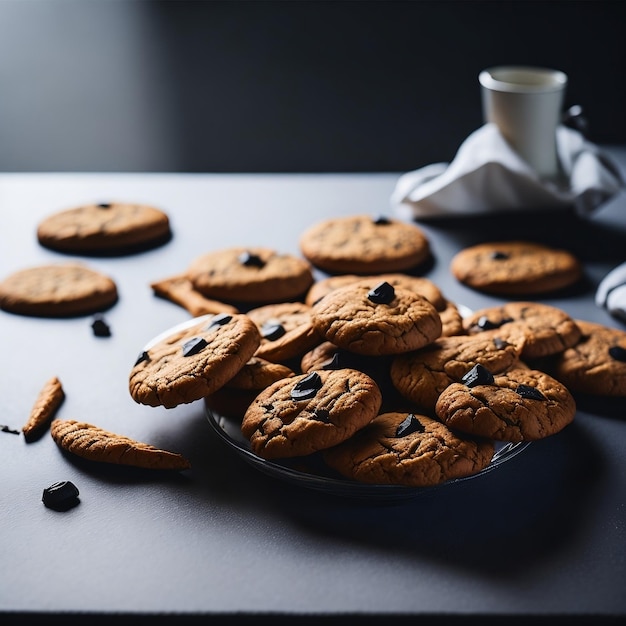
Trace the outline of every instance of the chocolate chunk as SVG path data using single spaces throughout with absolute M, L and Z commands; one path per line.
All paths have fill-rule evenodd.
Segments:
M 232 320 L 232 315 L 225 313 L 221 313 L 213 316 L 205 330 L 210 330 L 208 329 L 214 328 L 225 325 Z
M 608 351 L 610 356 L 614 359 L 622 362 L 626 362 L 626 349 L 620 346 L 616 345 L 617 346 L 611 346 Z
M 183 356 L 190 356 L 199 353 L 202 349 L 208 345 L 207 341 L 201 337 L 193 337 L 184 343 L 182 347 Z
M 377 225 L 388 225 L 392 222 L 384 215 L 380 215 L 373 218 L 373 223 Z
M 3 432 L 19 435 L 19 431 L 11 428 L 7 425 L 0 425 L 0 431 Z
M 103 209 L 107 209 L 111 208 L 112 205 L 109 203 L 99 203 L 98 202 L 97 207 Z
M 509 344 L 508 342 L 498 337 L 493 338 L 493 342 L 495 346 L 498 350 L 501 350 L 507 347 Z
M 261 334 L 263 338 L 270 341 L 274 341 L 285 335 L 286 331 L 283 325 L 279 323 L 272 323 L 268 322 L 263 324 L 261 328 Z
M 91 325 L 94 335 L 98 337 L 111 337 L 111 332 L 110 328 L 102 315 L 96 315 Z
M 326 423 L 330 423 L 330 414 L 329 410 L 321 408 L 316 408 L 312 415 L 313 419 Z
M 499 251 L 495 251 L 491 253 L 491 259 L 496 260 L 505 260 L 509 258 L 509 254 Z
M 506 323 L 513 321 L 511 318 L 504 319 L 499 322 L 493 322 L 486 316 L 481 316 L 476 323 L 476 327 L 482 330 L 488 330 L 495 329 L 500 327 Z
M 136 365 L 135 366 L 144 361 L 150 361 L 150 359 L 149 355 L 147 351 L 142 351 L 138 356 L 134 365 Z
M 42 501 L 46 507 L 59 511 L 65 511 L 75 506 L 79 503 L 79 491 L 75 485 L 69 481 L 62 481 L 53 484 L 43 490 Z
M 318 373 L 313 372 L 298 382 L 291 391 L 291 398 L 295 400 L 302 400 L 314 397 L 323 384 L 321 378 Z
M 260 268 L 264 267 L 265 263 L 259 256 L 246 251 L 240 254 L 238 258 L 240 263 L 245 266 L 250 267 L 255 267 Z
M 390 283 L 383 281 L 368 292 L 368 299 L 377 304 L 388 304 L 393 301 L 395 294 L 395 289 Z
M 463 376 L 461 380 L 462 383 L 471 388 L 480 385 L 490 385 L 494 384 L 494 378 L 490 371 L 480 364 L 477 364 Z
M 517 394 L 526 399 L 542 400 L 546 400 L 546 398 L 539 390 L 534 387 L 528 385 L 520 384 L 515 390 Z
M 421 422 L 411 413 L 399 424 L 396 430 L 396 437 L 402 437 L 410 434 L 416 432 L 425 432 L 425 428 Z

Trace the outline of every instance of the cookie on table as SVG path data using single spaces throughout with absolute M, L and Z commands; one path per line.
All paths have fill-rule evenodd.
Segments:
M 194 317 L 199 317 L 208 314 L 228 313 L 233 314 L 239 313 L 239 310 L 234 306 L 230 304 L 208 298 L 203 295 L 195 289 L 186 274 L 178 274 L 154 281 L 150 283 L 150 287 L 157 296 L 176 304 L 187 310 Z
M 212 394 L 204 398 L 206 407 L 217 414 L 237 417 L 241 418 L 251 403 L 261 391 L 278 381 L 295 375 L 294 371 L 286 365 L 269 361 L 254 355 L 242 368 L 237 374 Z
M 256 356 L 274 362 L 283 362 L 301 356 L 321 341 L 312 321 L 311 312 L 311 307 L 301 302 L 285 302 L 265 305 L 248 310 L 247 314 L 256 324 L 261 335 L 261 343 L 256 352 Z
M 356 274 L 340 274 L 326 277 L 315 282 L 308 291 L 304 302 L 312 306 L 324 296 L 339 288 L 350 285 L 360 281 L 369 281 L 373 287 L 383 281 L 387 282 L 395 288 L 400 287 L 416 293 L 424 297 L 432 303 L 438 311 L 442 311 L 446 306 L 447 302 L 438 286 L 427 278 L 398 273 L 387 273 L 368 276 L 364 276 Z
M 88 423 L 76 420 L 55 420 L 51 425 L 51 435 L 55 442 L 62 450 L 88 460 L 96 462 L 131 466 L 156 470 L 172 470 L 177 471 L 189 469 L 192 464 L 182 455 L 158 448 L 149 444 L 137 441 L 125 436 L 114 433 Z
M 516 367 L 499 374 L 493 374 L 480 365 L 476 365 L 458 382 L 452 383 L 440 394 L 435 407 L 436 416 L 451 429 L 464 433 L 505 441 L 516 442 L 537 440 L 556 434 L 573 421 L 576 410 L 575 401 L 567 387 L 546 373 L 526 366 Z
M 390 484 L 417 487 L 435 486 L 450 480 L 471 476 L 486 468 L 492 460 L 495 448 L 491 440 L 459 436 L 440 422 L 425 415 L 403 412 L 389 412 L 377 416 L 366 426 L 345 442 L 323 452 L 324 462 L 345 477 L 357 481 L 370 484 Z
M 246 411 L 241 426 L 242 433 L 250 442 L 252 451 L 262 458 L 271 459 L 305 456 L 337 444 L 347 439 L 373 419 L 378 412 L 382 401 L 381 393 L 375 382 L 363 372 L 348 369 L 334 370 L 321 370 L 299 375 L 276 382 L 259 394 Z
M 118 293 L 116 283 L 109 276 L 80 264 L 53 264 L 26 268 L 13 273 L 0 282 L 0 309 L 20 315 L 44 317 L 68 317 L 92 314 L 110 308 L 118 301 Z
M 196 258 L 188 267 L 187 275 L 194 288 L 208 298 L 229 302 L 254 303 L 260 304 L 296 300 L 304 296 L 314 280 L 311 266 L 306 260 L 293 255 L 262 247 L 233 247 L 206 253 Z
M 572 286 L 582 278 L 582 265 L 576 257 L 568 251 L 526 241 L 503 241 L 484 243 L 468 247 L 460 251 L 451 259 L 450 271 L 458 281 L 475 290 L 492 294 L 515 296 L 527 296 L 538 295 L 556 291 Z
M 27 441 L 31 441 L 43 432 L 43 431 L 51 422 L 65 398 L 65 393 L 60 380 L 56 376 L 52 376 L 44 385 L 40 391 L 33 406 L 26 422 L 21 429 Z
M 374 217 L 367 215 L 352 215 L 354 216 L 331 218 L 315 224 L 301 234 L 299 241 L 301 253 L 316 267 L 330 273 L 378 274 L 388 272 L 402 272 L 415 268 L 429 259 L 431 255 L 430 244 L 426 234 L 417 226 L 411 223 L 384 217 Z
M 578 343 L 554 357 L 549 358 L 544 365 L 549 373 L 567 386 L 570 391 L 596 395 L 619 397 L 626 396 L 626 331 L 589 321 L 577 319 L 576 322 L 582 333 Z
M 454 382 L 459 382 L 466 373 L 478 363 L 493 373 L 505 371 L 519 364 L 523 343 L 523 335 L 519 336 L 517 341 L 509 343 L 498 336 L 496 331 L 490 331 L 477 336 L 459 336 L 441 337 L 422 349 L 408 353 L 395 356 L 391 364 L 390 373 L 392 383 L 401 395 L 425 410 L 433 410 L 441 393 Z
M 311 308 L 313 323 L 321 337 L 348 351 L 360 354 L 380 356 L 405 352 L 421 348 L 440 336 L 442 328 L 441 319 L 436 309 L 426 298 L 405 289 L 396 289 L 386 281 L 372 287 L 366 282 L 337 289 L 323 298 Z
M 260 343 L 260 334 L 255 324 L 244 314 L 219 314 L 204 319 L 196 324 L 174 332 L 141 352 L 129 375 L 129 389 L 131 397 L 138 403 L 151 406 L 162 406 L 169 408 L 199 400 L 213 393 L 239 372 L 253 355 Z
M 577 324 L 568 313 L 557 307 L 541 303 L 530 302 L 511 302 L 478 310 L 464 318 L 463 322 L 467 333 L 473 335 L 489 330 L 497 329 L 500 336 L 506 340 L 510 334 L 518 335 L 520 331 L 524 333 L 525 340 L 521 358 L 530 360 L 558 353 L 572 346 L 579 340 L 581 332 Z
M 145 204 L 115 201 L 115 202 L 85 204 L 80 206 L 59 211 L 48 216 L 39 223 L 37 230 L 38 241 L 43 246 L 60 252 L 90 255 L 88 254 L 118 253 L 149 249 L 161 245 L 171 239 L 171 229 L 168 215 L 161 209 Z

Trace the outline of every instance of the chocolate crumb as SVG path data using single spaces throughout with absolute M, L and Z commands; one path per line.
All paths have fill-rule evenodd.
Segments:
M 61 481 L 51 485 L 43 490 L 42 501 L 46 507 L 59 511 L 65 511 L 76 506 L 79 502 L 79 489 L 70 481 Z
M 102 315 L 98 314 L 94 316 L 93 321 L 91 325 L 94 335 L 98 337 L 111 337 L 111 330 L 109 326 Z

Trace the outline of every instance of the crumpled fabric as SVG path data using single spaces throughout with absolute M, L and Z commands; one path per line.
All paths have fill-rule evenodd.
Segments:
M 391 205 L 415 218 L 457 216 L 517 210 L 574 208 L 580 215 L 588 215 L 624 188 L 624 180 L 619 169 L 605 152 L 589 141 L 578 131 L 562 125 L 557 128 L 557 149 L 563 176 L 557 181 L 541 180 L 537 173 L 515 151 L 501 134 L 495 124 L 487 123 L 469 135 L 460 147 L 451 163 L 435 163 L 401 175 L 397 182 L 391 197 Z

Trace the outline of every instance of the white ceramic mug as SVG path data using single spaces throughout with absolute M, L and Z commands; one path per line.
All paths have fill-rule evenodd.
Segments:
M 486 69 L 479 74 L 485 122 L 495 123 L 504 137 L 512 147 L 537 173 L 541 179 L 551 179 L 559 176 L 559 162 L 556 145 L 556 131 L 561 118 L 564 95 L 567 84 L 567 75 L 560 71 L 546 68 L 523 66 L 500 66 Z

